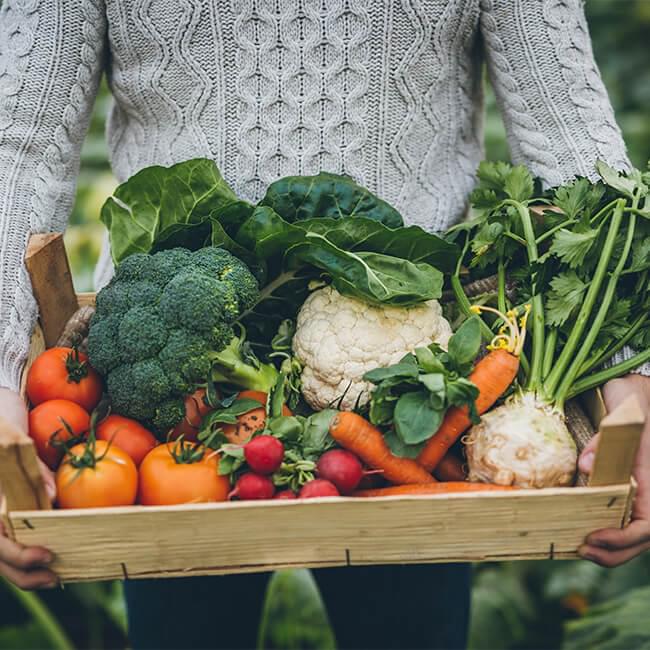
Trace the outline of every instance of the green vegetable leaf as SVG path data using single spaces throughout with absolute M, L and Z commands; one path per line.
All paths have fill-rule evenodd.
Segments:
M 153 166 L 145 168 L 120 185 L 102 207 L 101 219 L 109 231 L 113 261 L 118 263 L 130 254 L 137 252 L 150 252 L 154 246 L 165 247 L 165 242 L 174 238 L 174 245 L 180 245 L 178 239 L 182 237 L 182 244 L 191 248 L 200 248 L 210 233 L 209 219 L 212 212 L 236 200 L 236 196 L 222 177 L 215 163 L 207 159 L 193 159 L 169 167 Z
M 442 422 L 443 414 L 440 410 L 433 408 L 430 401 L 428 391 L 414 391 L 402 395 L 395 406 L 394 417 L 395 430 L 404 443 L 411 445 L 425 441 L 435 433 Z
M 444 365 L 438 356 L 440 349 L 435 343 L 432 347 L 424 347 L 416 348 L 414 352 L 420 369 L 426 373 L 440 373 L 445 371 Z M 432 349 L 433 346 L 436 350 L 436 354 Z
M 628 197 L 633 198 L 637 183 L 633 180 L 624 176 L 619 172 L 608 166 L 605 162 L 598 160 L 596 166 L 598 173 L 605 184 L 618 191 Z
M 568 271 L 559 274 L 550 281 L 551 290 L 548 292 L 546 302 L 546 317 L 550 326 L 561 326 L 575 313 L 582 303 L 587 286 L 577 275 L 574 271 Z
M 335 445 L 334 441 L 329 435 L 329 428 L 333 418 L 338 412 L 333 409 L 326 409 L 313 414 L 306 419 L 301 440 L 303 455 L 306 459 L 316 459 L 325 451 Z
M 476 358 L 480 349 L 481 341 L 480 321 L 478 316 L 473 316 L 466 320 L 450 338 L 448 344 L 448 352 L 449 358 L 453 365 L 460 371 L 468 364 L 472 364 Z
M 522 165 L 512 167 L 504 182 L 504 190 L 509 197 L 516 201 L 525 202 L 532 198 L 534 190 L 534 184 L 532 176 L 526 167 Z
M 417 378 L 419 371 L 418 365 L 415 356 L 408 354 L 399 362 L 391 366 L 380 368 L 376 368 L 363 374 L 363 380 L 377 384 L 389 378 Z
M 579 217 L 583 212 L 590 212 L 597 206 L 605 191 L 604 185 L 594 185 L 585 178 L 580 178 L 568 184 L 557 188 L 554 195 L 554 204 L 562 210 L 566 216 L 572 219 Z
M 419 381 L 426 387 L 429 392 L 429 399 L 433 408 L 437 410 L 443 410 L 445 406 L 446 392 L 446 383 L 444 374 L 440 373 L 428 373 L 419 376 Z
M 505 193 L 505 184 L 512 168 L 510 164 L 499 161 L 494 162 L 490 161 L 481 161 L 477 171 L 477 176 L 480 183 L 479 187 L 493 190 L 496 192 Z
M 422 450 L 426 444 L 426 440 L 420 443 L 411 445 L 406 444 L 392 429 L 384 433 L 384 439 L 387 445 L 393 454 L 399 457 L 406 458 L 416 458 Z
M 587 255 L 591 250 L 597 240 L 599 232 L 597 229 L 589 228 L 583 231 L 574 231 L 566 229 L 561 229 L 555 234 L 550 251 L 556 255 L 564 262 L 574 269 L 583 264 Z
M 392 228 L 403 226 L 403 219 L 397 210 L 348 177 L 325 172 L 313 176 L 292 176 L 281 179 L 271 184 L 264 197 L 260 202 L 260 206 L 269 206 L 290 223 L 315 217 L 331 217 L 337 219 L 348 217 L 364 217 L 378 221 Z

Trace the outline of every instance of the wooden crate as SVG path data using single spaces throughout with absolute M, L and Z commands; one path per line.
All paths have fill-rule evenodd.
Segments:
M 51 568 L 65 581 L 181 576 L 265 571 L 288 567 L 316 567 L 402 563 L 574 558 L 586 534 L 601 527 L 623 527 L 629 518 L 634 492 L 631 469 L 643 423 L 643 414 L 633 398 L 605 418 L 602 400 L 593 399 L 587 407 L 595 423 L 600 423 L 602 440 L 589 486 L 499 493 L 398 497 L 375 499 L 317 499 L 306 501 L 248 502 L 155 507 L 140 506 L 84 510 L 52 510 L 45 495 L 31 441 L 0 420 L 0 480 L 5 496 L 2 513 L 7 532 L 22 544 L 41 544 L 52 550 L 56 558 Z M 29 263 L 34 289 L 41 307 L 41 323 L 33 337 L 30 361 L 57 337 L 64 322 L 79 303 L 92 304 L 93 295 L 74 296 L 60 236 L 38 236 L 30 244 Z

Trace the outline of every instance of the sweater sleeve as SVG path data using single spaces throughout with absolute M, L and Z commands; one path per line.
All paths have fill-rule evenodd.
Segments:
M 106 36 L 106 26 L 103 0 L 4 0 L 0 14 L 0 386 L 17 389 L 37 312 L 24 262 L 25 252 L 30 233 L 64 231 L 74 198 L 81 148 L 104 63 Z
M 625 170 L 631 168 L 625 145 L 594 57 L 582 0 L 481 0 L 481 29 L 489 75 L 504 122 L 512 159 L 515 164 L 524 164 L 548 186 L 557 186 L 577 175 L 597 179 L 595 164 L 600 158 L 616 169 Z M 635 352 L 627 347 L 611 361 L 617 363 L 632 356 Z M 650 363 L 639 367 L 635 372 L 650 376 Z

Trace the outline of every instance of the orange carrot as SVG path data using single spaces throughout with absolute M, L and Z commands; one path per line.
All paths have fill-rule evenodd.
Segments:
M 519 367 L 519 357 L 503 349 L 494 349 L 478 362 L 470 375 L 469 380 L 479 388 L 479 394 L 476 400 L 476 407 L 479 414 L 485 413 L 507 389 L 515 378 Z M 418 456 L 417 461 L 420 465 L 430 472 L 434 471 L 449 449 L 471 424 L 467 406 L 461 408 L 451 407 L 447 412 L 439 429 L 429 440 Z
M 355 454 L 367 465 L 373 469 L 382 470 L 382 476 L 390 482 L 398 485 L 435 483 L 435 479 L 414 460 L 393 455 L 384 440 L 382 432 L 365 419 L 354 412 L 341 412 L 335 416 L 330 426 L 330 434 L 342 447 Z
M 467 478 L 465 469 L 461 460 L 451 452 L 448 452 L 442 459 L 436 468 L 435 473 L 436 478 L 441 481 L 463 481 Z
M 422 484 L 400 485 L 382 488 L 361 490 L 354 491 L 352 496 L 359 497 L 374 497 L 408 495 L 428 495 L 478 491 L 479 492 L 516 490 L 516 486 L 507 486 L 485 483 L 472 483 L 464 481 L 452 481 L 432 484 Z

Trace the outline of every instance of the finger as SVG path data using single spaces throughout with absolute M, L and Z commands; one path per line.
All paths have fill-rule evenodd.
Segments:
M 587 537 L 586 542 L 588 545 L 602 548 L 606 550 L 618 550 L 636 546 L 650 542 L 650 522 L 642 519 L 639 519 L 632 522 L 623 529 L 603 529 L 593 532 Z
M 650 543 L 646 543 L 619 550 L 608 550 L 588 545 L 583 545 L 578 551 L 582 558 L 593 562 L 601 566 L 610 568 L 619 566 L 631 560 L 650 548 Z
M 588 474 L 592 472 L 595 455 L 600 439 L 600 434 L 598 433 L 593 436 L 582 452 L 579 459 L 579 468 L 581 472 Z
M 52 554 L 46 549 L 38 546 L 29 547 L 25 547 L 5 537 L 0 537 L 0 561 L 16 568 L 24 570 L 37 567 L 42 567 L 50 563 L 53 558 Z
M 0 574 L 5 576 L 8 580 L 21 589 L 26 590 L 30 590 L 44 588 L 52 588 L 58 585 L 58 580 L 56 574 L 46 569 L 37 569 L 29 571 L 25 571 L 17 569 L 3 562 L 0 562 Z

